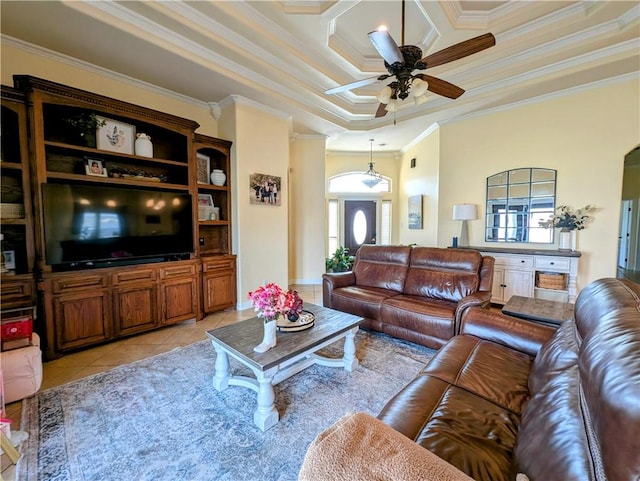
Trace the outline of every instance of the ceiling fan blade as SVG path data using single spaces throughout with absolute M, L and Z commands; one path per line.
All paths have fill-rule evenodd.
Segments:
M 467 40 L 451 46 L 425 57 L 418 62 L 426 65 L 426 69 L 450 62 L 476 53 L 495 45 L 495 38 L 491 32 L 483 35 Z
M 353 82 L 336 87 L 325 91 L 325 94 L 333 94 L 349 90 L 356 88 L 373 83 L 379 80 L 382 80 L 379 75 L 375 77 L 372 77 Z
M 375 114 L 375 118 L 378 118 L 383 117 L 387 114 L 386 105 L 387 104 L 380 103 Z
M 372 43 L 381 56 L 389 65 L 393 65 L 395 63 L 404 63 L 404 58 L 398 46 L 389 33 L 385 30 L 377 30 L 369 33 L 367 33 Z
M 453 99 L 456 99 L 462 95 L 465 91 L 465 90 L 451 83 L 429 75 L 423 74 L 416 74 L 415 76 L 427 82 L 428 84 L 428 90 L 436 94 Z

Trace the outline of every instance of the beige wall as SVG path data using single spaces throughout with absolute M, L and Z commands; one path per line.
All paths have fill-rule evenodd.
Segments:
M 196 121 L 200 124 L 199 133 L 218 137 L 217 123 L 211 115 L 207 105 L 167 91 L 163 93 L 156 87 L 144 88 L 144 84 L 122 76 L 85 64 L 75 63 L 60 56 L 34 50 L 30 51 L 20 48 L 9 42 L 3 41 L 1 45 L 0 76 L 3 85 L 13 86 L 13 75 L 30 75 L 92 92 Z
M 290 229 L 289 236 L 289 278 L 291 283 L 302 284 L 316 284 L 321 283 L 321 276 L 325 268 L 326 235 L 325 227 L 326 223 L 324 191 L 325 159 L 325 148 L 326 140 L 325 136 L 297 135 L 291 145 L 291 154 L 289 174 L 289 193 L 290 197 L 289 210 Z
M 485 211 L 486 190 L 485 178 L 495 173 L 520 167 L 539 167 L 557 169 L 557 204 L 578 208 L 590 203 L 597 208 L 589 225 L 578 233 L 578 248 L 582 253 L 578 282 L 580 288 L 598 278 L 616 275 L 617 242 L 624 156 L 638 144 L 640 133 L 640 82 L 635 80 L 611 85 L 442 126 L 440 130 L 440 168 L 438 246 L 450 245 L 451 237 L 459 234 L 459 222 L 451 220 L 452 206 L 457 203 L 476 203 L 482 216 Z M 479 246 L 496 244 L 483 242 L 484 220 L 469 221 L 470 244 Z M 557 245 L 535 244 L 541 248 L 557 248 Z M 513 243 L 513 247 L 530 247 L 533 245 Z
M 404 152 L 400 166 L 398 201 L 399 221 L 397 225 L 400 239 L 402 244 L 416 244 L 422 246 L 436 246 L 438 241 L 439 212 L 438 208 L 439 190 L 440 153 L 439 130 L 436 130 L 414 146 Z M 415 195 L 423 195 L 423 229 L 408 229 L 408 198 Z M 410 166 L 412 158 L 416 159 L 416 165 L 413 169 Z
M 233 164 L 234 189 L 232 193 L 234 209 L 234 252 L 238 255 L 237 268 L 238 308 L 250 307 L 246 293 L 267 282 L 274 282 L 284 288 L 288 285 L 288 219 L 289 197 L 288 193 L 289 139 L 289 123 L 286 117 L 262 109 L 258 104 L 235 98 L 224 106 L 220 123 L 220 133 L 231 137 L 234 143 Z M 249 177 L 253 172 L 281 177 L 281 206 L 260 205 L 250 204 Z

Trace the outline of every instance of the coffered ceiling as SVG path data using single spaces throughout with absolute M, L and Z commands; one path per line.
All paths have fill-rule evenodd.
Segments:
M 1 32 L 5 42 L 27 42 L 202 102 L 221 102 L 230 95 L 239 95 L 292 116 L 296 134 L 326 134 L 328 150 L 369 151 L 369 138 L 375 138 L 375 151 L 398 151 L 412 142 L 435 122 L 443 123 L 458 118 L 589 87 L 599 82 L 612 82 L 640 76 L 640 4 L 636 1 L 502 1 L 460 0 L 443 2 L 406 0 L 405 44 L 419 46 L 425 56 L 456 43 L 491 31 L 496 37 L 496 46 L 468 57 L 426 70 L 429 74 L 459 86 L 467 91 L 455 101 L 432 93 L 425 103 L 416 106 L 410 96 L 396 114 L 373 118 L 378 105 L 376 95 L 386 83 L 382 82 L 334 95 L 325 95 L 325 89 L 385 73 L 384 63 L 366 35 L 383 23 L 400 46 L 402 38 L 401 2 L 364 0 L 216 1 L 111 1 L 107 2 L 53 1 L 1 1 Z

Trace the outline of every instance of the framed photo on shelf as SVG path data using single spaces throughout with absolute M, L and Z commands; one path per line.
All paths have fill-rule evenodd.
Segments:
M 201 153 L 197 153 L 197 183 L 208 184 L 210 183 L 210 157 Z
M 15 270 L 16 266 L 15 259 L 15 251 L 13 250 L 9 250 L 5 251 L 1 251 L 4 259 L 4 265 L 5 269 L 10 270 Z
M 86 158 L 85 169 L 86 174 L 92 176 L 107 177 L 107 169 L 103 165 L 102 161 L 96 159 Z
M 212 215 L 215 211 L 214 210 L 214 205 L 212 195 L 208 194 L 198 194 L 198 221 L 210 220 L 212 219 Z
M 97 149 L 133 155 L 134 153 L 135 131 L 135 126 L 130 124 L 98 116 L 96 118 L 101 126 L 96 129 L 96 143 Z

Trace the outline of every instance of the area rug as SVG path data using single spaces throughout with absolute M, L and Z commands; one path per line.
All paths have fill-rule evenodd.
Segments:
M 212 387 L 215 353 L 210 343 L 206 340 L 39 393 L 24 402 L 22 428 L 31 435 L 22 448 L 23 456 L 17 465 L 17 481 L 201 481 L 224 480 L 295 481 L 308 446 L 315 436 L 347 412 L 363 411 L 376 415 L 388 400 L 419 372 L 435 351 L 377 333 L 359 331 L 355 337 L 360 365 L 354 372 L 314 365 L 275 386 L 276 406 L 280 414 L 280 423 L 263 433 L 253 423 L 253 413 L 256 407 L 256 393 L 246 388 L 233 385 L 221 393 Z M 342 342 L 323 350 L 324 355 L 340 356 Z M 251 374 L 242 366 L 230 358 L 231 371 L 235 374 Z

